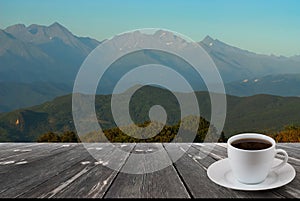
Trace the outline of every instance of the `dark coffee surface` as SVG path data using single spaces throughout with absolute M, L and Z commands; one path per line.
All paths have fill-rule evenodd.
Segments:
M 244 138 L 246 139 L 241 139 L 233 141 L 231 144 L 234 147 L 239 149 L 248 150 L 259 150 L 266 149 L 272 146 L 272 144 L 268 141 L 260 139 L 254 139 L 250 138 L 248 139 Z

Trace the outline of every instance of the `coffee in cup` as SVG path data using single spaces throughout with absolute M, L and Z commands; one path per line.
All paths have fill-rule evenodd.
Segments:
M 270 171 L 283 167 L 287 162 L 288 158 L 288 154 L 284 150 L 275 148 L 276 143 L 272 138 L 262 134 L 252 133 L 245 133 L 233 136 L 228 140 L 227 145 L 228 145 L 227 149 L 229 161 L 233 174 L 236 178 L 236 179 L 242 183 L 249 184 L 255 184 L 263 182 L 267 176 Z M 284 159 L 279 165 L 272 167 L 273 162 L 275 157 L 277 153 L 281 153 L 284 155 Z

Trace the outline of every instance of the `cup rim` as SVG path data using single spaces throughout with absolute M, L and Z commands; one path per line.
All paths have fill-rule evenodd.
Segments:
M 231 148 L 232 149 L 243 152 L 262 152 L 267 151 L 274 148 L 276 144 L 275 140 L 272 138 L 266 135 L 259 133 L 242 133 L 230 137 L 227 142 L 227 146 Z M 268 148 L 264 149 L 256 150 L 250 150 L 240 149 L 233 146 L 230 144 L 235 140 L 245 138 L 246 136 L 251 138 L 251 137 L 255 138 L 260 137 L 270 142 L 271 142 L 272 146 Z

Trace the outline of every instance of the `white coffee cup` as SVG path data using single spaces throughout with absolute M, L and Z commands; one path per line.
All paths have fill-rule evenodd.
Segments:
M 240 134 L 233 136 L 228 139 L 227 145 L 228 145 L 227 149 L 229 161 L 230 166 L 233 174 L 238 181 L 242 183 L 249 184 L 255 184 L 263 182 L 266 178 L 269 172 L 278 169 L 282 167 L 287 163 L 288 159 L 288 155 L 285 150 L 275 148 L 276 142 L 270 137 L 262 134 L 252 133 L 243 133 L 245 134 Z M 237 148 L 232 145 L 232 143 L 243 139 L 256 139 L 263 140 L 268 142 L 272 145 L 268 148 L 256 150 L 249 150 Z M 275 157 L 277 153 L 282 153 L 284 156 L 284 160 L 279 164 L 273 167 L 272 166 Z

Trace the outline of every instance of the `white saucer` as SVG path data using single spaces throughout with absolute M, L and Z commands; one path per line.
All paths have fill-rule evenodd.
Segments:
M 271 171 L 267 177 L 262 183 L 256 184 L 252 184 L 250 185 L 241 183 L 235 179 L 232 173 L 229 163 L 229 159 L 227 158 L 216 162 L 209 166 L 207 173 L 208 177 L 214 182 L 219 185 L 229 188 L 237 190 L 255 191 L 260 190 L 266 190 L 275 188 L 280 187 L 287 184 L 293 180 L 296 174 L 295 169 L 289 164 L 287 164 L 283 167 L 275 171 Z M 282 161 L 276 158 L 274 161 L 274 165 L 278 164 Z

